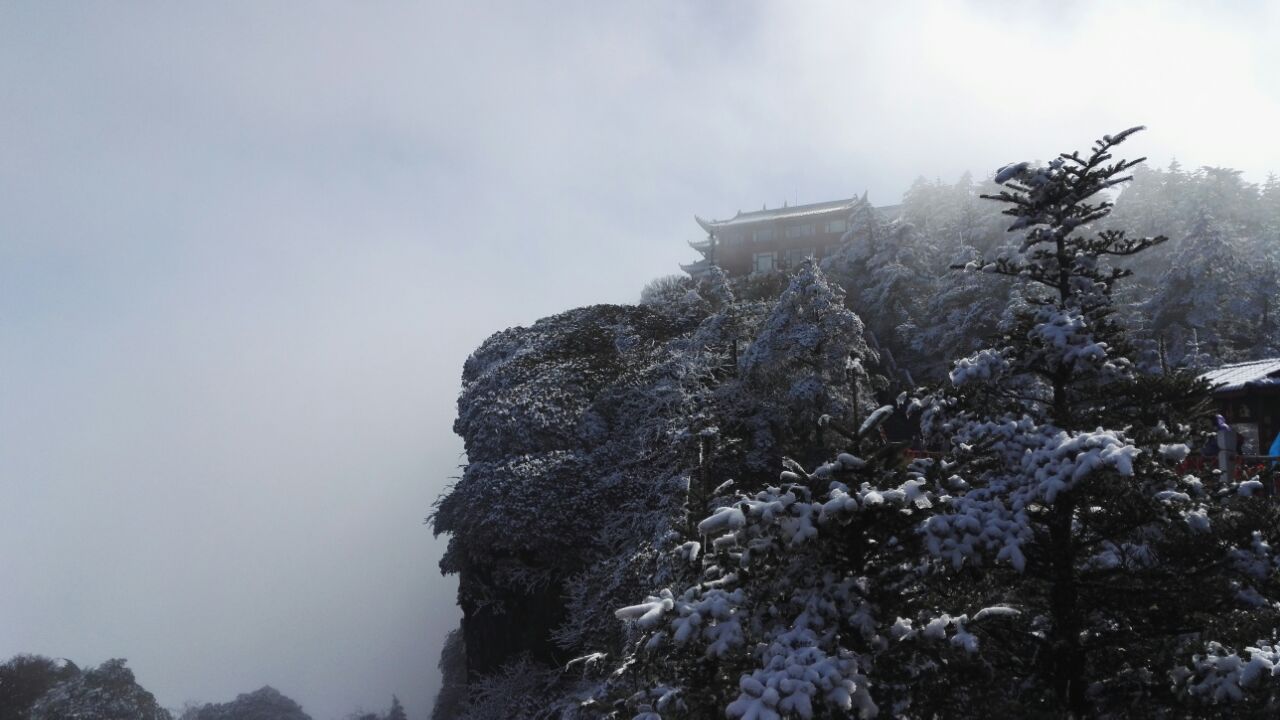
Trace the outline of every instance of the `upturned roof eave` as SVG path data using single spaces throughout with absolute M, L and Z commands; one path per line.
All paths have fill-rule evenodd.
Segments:
M 743 213 L 739 211 L 734 217 L 726 220 L 707 220 L 695 214 L 695 221 L 710 234 L 729 225 L 747 225 L 838 212 L 851 209 L 860 200 L 856 196 L 849 199 L 819 203 Z

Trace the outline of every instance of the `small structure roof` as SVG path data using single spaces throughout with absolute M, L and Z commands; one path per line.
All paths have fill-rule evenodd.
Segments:
M 695 221 L 709 232 L 722 228 L 816 215 L 851 209 L 859 198 L 855 197 L 848 199 L 749 212 L 745 213 L 740 212 L 729 220 L 706 220 L 695 215 Z
M 710 260 L 705 258 L 688 264 L 680 264 L 681 269 L 693 277 L 697 278 L 709 272 L 714 265 Z
M 1215 393 L 1238 391 L 1250 386 L 1268 385 L 1280 387 L 1280 358 L 1265 359 L 1227 365 L 1204 372 L 1201 376 L 1211 384 Z

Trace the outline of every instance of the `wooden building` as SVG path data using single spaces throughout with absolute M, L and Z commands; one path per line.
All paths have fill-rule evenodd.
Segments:
M 1213 387 L 1213 395 L 1219 412 L 1244 440 L 1242 453 L 1250 455 L 1266 454 L 1280 429 L 1280 357 L 1227 365 L 1207 371 L 1202 375 Z
M 681 268 L 696 278 L 717 265 L 730 277 L 794 268 L 807 257 L 822 258 L 838 246 L 847 229 L 848 220 L 853 208 L 860 200 L 856 198 L 743 213 L 739 211 L 732 219 L 707 221 L 695 215 L 695 220 L 707 234 L 705 239 L 689 242 L 690 246 L 701 253 L 703 258 Z

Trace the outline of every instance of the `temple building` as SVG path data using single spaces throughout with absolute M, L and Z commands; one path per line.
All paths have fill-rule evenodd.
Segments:
M 708 233 L 705 239 L 689 242 L 690 246 L 701 253 L 703 258 L 693 263 L 680 266 L 695 279 L 717 265 L 730 277 L 794 268 L 807 257 L 822 258 L 839 246 L 854 206 L 865 199 L 854 198 L 744 213 L 740 211 L 731 219 L 709 221 L 695 215 L 695 221 Z
M 1280 431 L 1280 357 L 1225 365 L 1205 372 L 1201 376 L 1210 383 L 1217 410 L 1243 439 L 1243 453 L 1248 454 L 1265 454 Z

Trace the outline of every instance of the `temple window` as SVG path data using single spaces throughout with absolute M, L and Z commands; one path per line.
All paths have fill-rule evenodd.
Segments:
M 785 265 L 790 268 L 798 267 L 806 258 L 815 257 L 815 250 L 811 248 L 801 248 L 799 249 L 790 249 L 785 252 Z

